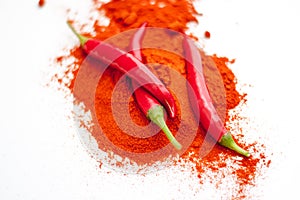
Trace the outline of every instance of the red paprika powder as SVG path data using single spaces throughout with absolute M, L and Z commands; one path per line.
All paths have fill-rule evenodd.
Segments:
M 40 6 L 38 7 L 43 7 L 45 4 L 45 0 L 39 0 L 38 5 Z
M 211 35 L 209 31 L 205 31 L 204 34 L 205 38 L 209 39 Z
M 79 71 L 86 56 L 79 45 L 69 51 L 68 55 L 58 57 L 56 61 L 61 64 L 65 72 L 65 77 L 55 75 L 53 80 L 70 89 L 78 102 L 83 102 L 87 110 L 92 110 L 92 124 L 99 124 L 105 134 L 106 139 L 92 128 L 89 130 L 98 143 L 100 149 L 107 151 L 113 151 L 117 154 L 121 151 L 133 153 L 144 153 L 151 152 L 165 147 L 169 142 L 162 131 L 153 136 L 145 138 L 134 137 L 123 132 L 115 121 L 111 105 L 113 91 L 122 74 L 107 68 L 97 83 L 95 90 L 95 102 L 91 101 L 83 95 L 92 87 L 89 81 L 97 75 L 100 63 L 96 61 L 90 60 L 84 77 L 76 80 Z M 197 13 L 190 1 L 186 0 L 171 1 L 167 0 L 161 0 L 153 2 L 142 0 L 111 1 L 100 5 L 100 1 L 94 0 L 94 8 L 99 12 L 103 12 L 110 20 L 109 26 L 101 26 L 97 21 L 93 24 L 95 35 L 86 34 L 85 36 L 97 39 L 104 40 L 118 33 L 138 27 L 146 21 L 148 27 L 158 27 L 171 29 L 182 33 L 187 30 L 187 22 L 197 22 Z M 244 145 L 245 148 L 252 148 L 252 152 L 258 154 L 249 158 L 241 158 L 232 151 L 218 145 L 214 146 L 205 157 L 201 156 L 200 148 L 204 140 L 205 132 L 199 128 L 193 141 L 181 156 L 178 162 L 173 163 L 182 165 L 192 162 L 195 166 L 201 184 L 207 171 L 217 174 L 226 169 L 237 178 L 236 184 L 238 185 L 237 193 L 232 195 L 233 199 L 246 197 L 244 192 L 248 186 L 255 185 L 255 178 L 257 174 L 257 167 L 268 166 L 270 162 L 263 153 L 254 148 L 259 144 Z M 230 121 L 229 111 L 241 103 L 245 98 L 245 94 L 241 95 L 236 88 L 236 78 L 233 72 L 229 69 L 228 64 L 234 62 L 225 57 L 219 57 L 215 55 L 210 56 L 201 51 L 204 74 L 208 88 L 213 87 L 213 90 L 209 90 L 210 94 L 218 112 L 223 113 L 226 122 Z M 150 70 L 156 75 L 169 87 L 176 82 L 176 78 L 170 78 L 170 70 L 164 66 L 168 66 L 185 77 L 186 75 L 184 59 L 174 53 L 182 55 L 183 49 L 173 44 L 182 43 L 182 38 L 165 32 L 163 36 L 166 40 L 160 44 L 173 50 L 173 53 L 157 49 L 142 49 L 143 59 L 146 63 L 156 63 L 149 66 Z M 191 124 L 197 124 L 188 104 L 176 105 L 186 113 L 180 113 L 176 119 L 167 119 L 167 124 L 172 133 L 176 133 L 183 114 L 190 123 L 183 124 L 183 129 L 189 134 Z M 124 108 L 129 106 L 130 117 L 137 124 L 141 126 L 148 126 L 148 120 L 139 109 L 132 96 L 129 100 L 129 105 L 125 104 Z M 120 99 L 128 97 L 129 91 L 125 82 L 119 86 L 123 92 L 117 93 Z M 121 48 L 127 49 L 129 43 L 116 39 L 115 43 Z M 218 74 L 222 77 L 224 88 L 215 87 Z M 146 44 L 162 36 L 148 35 L 149 41 L 146 36 L 143 42 Z M 187 93 L 185 85 L 175 85 L 185 96 Z M 64 61 L 69 58 L 75 58 L 73 63 L 67 66 L 63 65 Z M 77 84 L 85 84 L 85 90 L 74 90 Z M 223 90 L 225 90 L 226 97 L 225 102 L 227 106 L 221 105 Z M 134 160 L 142 164 L 149 161 L 149 157 L 145 160 Z M 113 149 L 107 141 L 107 138 L 114 146 L 119 148 Z M 216 188 L 219 183 L 214 180 L 214 175 L 211 176 L 212 182 L 216 182 Z M 161 159 L 158 155 L 153 161 Z M 66 83 L 66 77 L 70 77 Z M 130 41 L 130 35 L 127 40 Z

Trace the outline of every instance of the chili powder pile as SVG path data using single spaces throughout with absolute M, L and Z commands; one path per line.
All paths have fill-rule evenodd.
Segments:
M 75 97 L 75 104 L 83 103 L 86 111 L 93 110 L 91 122 L 87 123 L 83 120 L 80 125 L 88 129 L 96 140 L 101 150 L 108 151 L 113 150 L 93 128 L 93 124 L 100 124 L 103 131 L 113 145 L 132 153 L 144 153 L 151 152 L 164 147 L 169 142 L 161 131 L 154 136 L 147 139 L 136 138 L 125 133 L 120 130 L 114 119 L 111 107 L 111 95 L 122 74 L 112 69 L 106 69 L 96 87 L 94 104 L 82 95 L 89 90 L 89 79 L 95 78 L 101 64 L 90 59 L 85 78 L 81 78 L 84 89 L 74 91 L 75 84 L 77 76 L 86 56 L 80 47 L 76 46 L 67 54 L 57 58 L 56 62 L 62 66 L 64 72 L 63 76 L 56 74 L 52 79 L 59 82 L 61 86 L 69 89 Z M 98 20 L 92 21 L 94 31 L 83 35 L 97 39 L 104 40 L 124 31 L 139 27 L 142 23 L 147 22 L 149 27 L 157 27 L 166 28 L 183 33 L 188 30 L 187 26 L 188 22 L 198 22 L 197 16 L 201 16 L 194 8 L 192 2 L 185 0 L 162 0 L 156 1 L 134 0 L 119 1 L 113 0 L 107 3 L 93 0 L 94 12 L 103 13 L 110 19 L 109 25 L 103 26 Z M 259 175 L 259 169 L 270 165 L 270 161 L 261 151 L 264 146 L 257 143 L 244 145 L 242 140 L 237 142 L 250 151 L 253 155 L 249 158 L 243 158 L 232 151 L 217 145 L 204 157 L 198 154 L 203 141 L 205 133 L 200 128 L 191 144 L 174 164 L 183 166 L 188 163 L 193 163 L 195 172 L 199 178 L 199 182 L 203 184 L 207 180 L 218 187 L 222 184 L 222 179 L 226 176 L 233 176 L 235 187 L 231 199 L 240 199 L 246 197 L 245 191 L 250 187 L 255 185 L 255 177 Z M 227 58 L 214 55 L 206 55 L 201 49 L 204 71 L 208 87 L 214 87 L 210 92 L 213 100 L 219 112 L 225 113 L 225 121 L 228 122 L 235 117 L 229 116 L 229 111 L 245 101 L 245 94 L 240 94 L 236 88 L 236 78 L 233 72 L 229 69 L 228 64 L 235 62 Z M 177 81 L 170 79 L 168 68 L 160 67 L 164 65 L 170 67 L 185 77 L 186 73 L 184 59 L 172 53 L 157 49 L 142 49 L 143 57 L 147 63 L 157 63 L 157 65 L 150 65 L 150 69 L 169 87 Z M 128 104 L 124 104 L 125 109 L 129 109 L 131 119 L 139 125 L 143 126 L 150 123 L 138 108 L 132 97 Z M 170 49 L 174 48 L 172 44 L 181 42 L 179 37 L 165 33 L 164 37 L 169 38 L 161 45 L 166 45 Z M 166 121 L 172 133 L 176 133 L 180 118 Z M 222 88 L 215 87 L 216 74 L 220 74 L 224 84 Z M 118 94 L 121 99 L 129 93 L 125 81 L 121 86 L 123 93 Z M 220 95 L 225 88 L 226 106 L 219 105 Z M 179 108 L 188 111 L 190 117 L 188 121 L 195 123 L 192 112 L 188 106 Z M 128 44 L 117 41 L 118 47 L 126 49 Z M 176 47 L 173 51 L 182 53 L 183 50 Z M 74 58 L 72 64 L 66 64 L 69 58 Z M 219 73 L 216 72 L 212 65 L 216 66 Z M 243 134 L 241 132 L 238 136 L 242 138 Z M 118 166 L 122 167 L 121 161 Z

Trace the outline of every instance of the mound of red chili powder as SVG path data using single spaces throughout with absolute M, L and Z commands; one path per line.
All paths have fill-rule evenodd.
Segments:
M 71 91 L 77 102 L 83 102 L 86 109 L 91 111 L 92 120 L 91 124 L 100 124 L 105 136 L 101 135 L 93 128 L 88 129 L 96 140 L 100 149 L 122 155 L 121 150 L 131 153 L 148 153 L 162 148 L 169 143 L 165 135 L 161 132 L 149 138 L 137 138 L 123 132 L 115 121 L 111 105 L 113 91 L 122 74 L 111 69 L 106 70 L 97 84 L 95 92 L 95 102 L 90 101 L 85 95 L 93 87 L 89 81 L 97 76 L 101 63 L 92 60 L 84 62 L 85 55 L 80 47 L 75 47 L 69 51 L 68 55 L 58 57 L 56 61 L 64 68 L 64 77 L 55 75 L 53 79 Z M 152 1 L 138 0 L 131 0 L 121 1 L 113 0 L 107 3 L 94 0 L 94 9 L 100 13 L 104 12 L 110 20 L 109 26 L 100 26 L 97 20 L 93 23 L 95 35 L 86 35 L 100 40 L 104 40 L 121 32 L 136 28 L 146 21 L 149 27 L 158 27 L 171 29 L 182 33 L 187 30 L 187 22 L 197 22 L 196 12 L 191 2 L 186 0 L 171 1 L 167 0 Z M 231 151 L 216 144 L 203 158 L 199 149 L 203 146 L 205 134 L 199 127 L 191 144 L 174 165 L 183 165 L 192 162 L 195 166 L 195 171 L 198 175 L 200 184 L 208 181 L 219 187 L 224 184 L 221 180 L 225 177 L 232 177 L 231 199 L 240 199 L 246 197 L 245 191 L 255 184 L 256 178 L 259 174 L 257 170 L 263 166 L 268 166 L 271 162 L 256 148 L 264 145 L 257 144 L 244 144 L 246 149 L 250 149 L 255 156 L 244 158 Z M 205 76 L 208 87 L 215 88 L 210 93 L 219 113 L 225 113 L 224 117 L 227 122 L 233 118 L 229 116 L 229 111 L 237 106 L 244 100 L 245 94 L 241 95 L 236 88 L 236 77 L 227 65 L 231 62 L 227 57 L 210 56 L 201 51 Z M 142 50 L 146 63 L 157 63 L 148 67 L 168 86 L 175 85 L 184 95 L 186 91 L 185 86 L 174 84 L 178 81 L 170 75 L 170 69 L 161 66 L 168 66 L 185 77 L 186 73 L 184 60 L 174 53 L 152 48 Z M 139 125 L 144 126 L 149 123 L 145 116 L 139 110 L 133 98 L 129 98 L 129 104 L 130 118 Z M 167 38 L 161 45 L 182 55 L 183 49 L 174 44 L 181 43 L 180 37 L 164 32 L 162 37 Z M 187 123 L 183 123 L 183 128 L 188 138 L 189 129 L 195 122 L 192 111 L 185 103 L 180 109 L 185 110 Z M 172 132 L 176 133 L 180 122 L 180 118 L 166 121 Z M 119 99 L 127 97 L 129 92 L 125 82 L 120 84 L 121 89 L 118 95 Z M 127 49 L 128 43 L 117 39 L 110 41 L 122 48 Z M 87 71 L 78 80 L 78 73 L 84 63 Z M 215 87 L 218 74 L 223 81 L 224 87 Z M 226 106 L 219 104 L 225 90 L 226 97 L 225 101 Z M 139 164 L 149 163 L 149 158 L 145 160 L 132 160 Z M 64 64 L 68 58 L 74 58 L 74 62 L 69 65 Z M 84 84 L 85 88 L 74 90 L 76 84 Z M 154 39 L 161 36 L 152 35 L 150 43 Z M 156 157 L 153 161 L 161 159 Z M 145 37 L 145 43 L 147 43 L 147 37 Z M 122 101 L 118 102 L 122 106 Z M 128 105 L 123 105 L 127 109 Z M 239 136 L 243 137 L 242 132 Z

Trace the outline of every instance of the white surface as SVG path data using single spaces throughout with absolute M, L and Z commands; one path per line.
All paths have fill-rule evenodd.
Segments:
M 91 2 L 87 1 L 53 0 L 46 1 L 46 6 L 40 10 L 37 6 L 37 1 L 0 1 L 1 44 L 0 49 L 1 66 L 0 81 L 1 101 L 0 131 L 1 135 L 0 146 L 0 199 L 151 199 L 210 199 L 214 191 L 207 189 L 203 192 L 195 190 L 198 179 L 190 179 L 189 173 L 179 173 L 177 168 L 162 171 L 142 177 L 131 175 L 126 176 L 105 170 L 99 170 L 97 164 L 86 152 L 78 139 L 71 120 L 66 119 L 66 112 L 70 110 L 71 106 L 61 93 L 44 87 L 52 58 L 59 54 L 64 47 L 73 45 L 74 41 L 65 23 L 67 16 L 65 12 L 67 8 L 80 9 L 83 14 Z M 198 3 L 200 12 L 204 14 L 200 19 L 200 37 L 205 29 L 212 33 L 211 39 L 204 42 L 206 51 L 236 59 L 236 63 L 231 66 L 240 82 L 254 85 L 248 90 L 249 108 L 247 114 L 258 127 L 254 130 L 267 139 L 277 157 L 259 188 L 262 192 L 262 199 L 297 197 L 297 187 L 300 177 L 300 163 L 298 154 L 299 128 L 299 88 L 300 84 L 299 71 L 299 60 L 300 32 L 299 28 L 300 6 L 296 0 L 279 1 L 263 0 L 242 1 L 236 0 L 203 0 Z M 182 175 L 178 180 L 171 174 Z

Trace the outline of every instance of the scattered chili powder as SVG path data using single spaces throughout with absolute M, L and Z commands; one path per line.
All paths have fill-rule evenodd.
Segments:
M 128 152 L 143 153 L 151 152 L 165 146 L 168 142 L 162 131 L 149 139 L 136 138 L 129 135 L 120 130 L 113 117 L 111 106 L 111 96 L 116 83 L 120 78 L 122 74 L 110 69 L 106 70 L 97 85 L 95 95 L 95 105 L 87 98 L 83 94 L 88 92 L 89 88 L 89 80 L 95 77 L 100 67 L 94 67 L 101 64 L 94 61 L 89 61 L 90 65 L 80 83 L 85 85 L 84 90 L 74 90 L 76 77 L 80 66 L 85 58 L 83 51 L 78 47 L 71 49 L 68 55 L 58 57 L 56 61 L 65 67 L 65 75 L 62 77 L 58 75 L 54 75 L 54 80 L 67 87 L 73 92 L 77 102 L 84 102 L 87 110 L 92 110 L 92 120 L 96 123 L 100 124 L 107 138 L 116 146 Z M 113 0 L 107 3 L 102 3 L 98 0 L 94 0 L 94 6 L 97 11 L 102 12 L 111 20 L 109 26 L 100 26 L 97 21 L 93 24 L 95 31 L 94 38 L 103 40 L 123 31 L 138 27 L 146 21 L 150 27 L 159 27 L 168 28 L 176 31 L 183 32 L 187 29 L 187 22 L 198 22 L 195 16 L 197 14 L 191 2 L 187 0 L 179 0 L 175 1 L 169 0 L 148 1 L 144 0 L 131 0 L 121 1 Z M 244 158 L 225 148 L 217 145 L 204 157 L 201 156 L 200 148 L 204 139 L 204 134 L 200 127 L 196 136 L 192 143 L 176 164 L 182 164 L 190 162 L 194 163 L 201 184 L 205 180 L 206 172 L 209 171 L 213 173 L 209 180 L 218 187 L 222 182 L 222 177 L 233 175 L 236 177 L 236 182 L 237 186 L 236 193 L 232 193 L 232 199 L 240 199 L 246 197 L 245 191 L 248 186 L 255 185 L 255 180 L 258 168 L 264 166 L 268 167 L 271 161 L 261 152 L 256 148 L 258 144 L 248 144 L 246 149 L 252 149 L 252 153 L 256 155 L 249 158 Z M 228 112 L 239 104 L 245 95 L 241 95 L 236 89 L 236 77 L 226 64 L 235 62 L 225 57 L 219 57 L 215 55 L 210 56 L 201 51 L 203 61 L 205 77 L 207 82 L 208 88 L 213 88 L 210 92 L 218 111 L 225 113 L 226 122 L 230 120 Z M 151 65 L 150 68 L 156 75 L 158 75 L 167 86 L 173 85 L 176 80 L 171 80 L 168 68 L 161 67 L 161 65 L 169 66 L 185 77 L 185 71 L 184 60 L 180 57 L 172 53 L 157 49 L 143 49 L 143 55 L 147 63 L 159 63 L 156 65 Z M 148 125 L 148 121 L 138 108 L 133 98 L 130 98 L 129 105 L 130 115 L 133 121 L 141 125 Z M 105 138 L 91 128 L 91 133 L 97 141 L 101 149 L 107 151 L 112 150 L 118 154 L 118 149 L 111 149 L 111 145 L 107 144 Z M 168 49 L 172 49 L 174 43 L 181 42 L 179 37 L 165 33 L 164 37 L 169 37 L 162 45 L 168 46 Z M 212 65 L 216 65 L 224 84 L 224 88 L 217 87 L 214 81 L 219 79 L 213 77 L 217 74 Z M 180 119 L 168 120 L 167 123 L 172 132 L 176 133 Z M 189 123 L 195 123 L 192 112 L 189 107 L 182 107 L 180 108 L 190 114 Z M 125 83 L 121 85 L 123 93 L 118 94 L 121 99 L 129 93 Z M 219 104 L 222 92 L 225 89 L 226 98 L 226 106 Z M 64 66 L 63 61 L 69 58 L 76 58 L 72 65 Z M 119 48 L 126 48 L 128 43 L 118 43 Z M 182 53 L 183 49 L 178 49 L 176 45 L 174 52 Z M 184 124 L 187 134 L 189 131 L 189 124 Z M 186 91 L 185 86 L 179 85 L 183 92 L 182 95 Z M 205 37 L 211 35 L 206 32 Z M 156 37 L 154 34 L 151 41 Z M 147 43 L 147 36 L 144 42 Z M 128 105 L 123 105 L 126 109 Z M 143 159 L 138 161 L 142 163 Z
M 207 37 L 209 39 L 211 35 L 209 31 L 205 31 L 204 35 L 206 39 Z
M 38 5 L 40 6 L 38 7 L 43 7 L 45 4 L 45 0 L 39 0 Z

